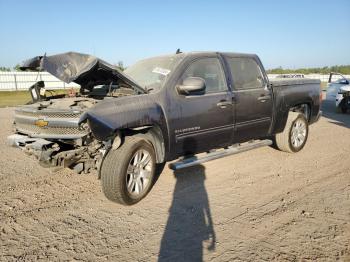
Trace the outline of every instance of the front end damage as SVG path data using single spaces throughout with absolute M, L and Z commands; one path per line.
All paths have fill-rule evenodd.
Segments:
M 79 124 L 79 120 L 83 113 L 97 103 L 95 99 L 73 98 L 63 98 L 46 101 L 24 106 L 16 109 L 15 112 L 14 122 L 15 134 L 8 137 L 9 144 L 21 148 L 28 154 L 36 156 L 42 166 L 49 167 L 68 167 L 73 169 L 78 173 L 82 172 L 86 173 L 99 166 L 104 152 L 104 144 L 93 137 L 86 122 Z
M 92 143 L 81 146 L 71 147 L 74 149 L 67 150 L 65 145 L 63 143 L 47 140 L 40 138 L 31 138 L 27 136 L 18 134 L 15 134 L 8 137 L 9 143 L 10 145 L 19 147 L 25 151 L 28 155 L 34 155 L 38 159 L 40 164 L 45 167 L 67 167 L 72 169 L 78 173 L 82 172 L 87 173 L 95 169 L 98 169 L 105 151 L 103 148 L 103 144 L 97 143 Z
M 69 94 L 50 97 L 45 97 L 45 84 L 41 81 L 29 88 L 33 101 L 32 103 L 15 109 L 14 118 L 14 134 L 8 137 L 9 145 L 21 148 L 25 152 L 36 157 L 41 165 L 47 167 L 69 167 L 79 173 L 88 173 L 95 169 L 99 169 L 103 156 L 111 145 L 111 141 L 103 141 L 96 139 L 92 133 L 86 119 L 82 121 L 87 112 L 100 102 L 122 96 L 136 95 L 144 92 L 141 88 L 115 67 L 95 57 L 77 53 L 66 53 L 61 55 L 37 57 L 24 62 L 23 69 L 47 71 L 66 83 L 75 82 L 81 86 L 79 92 L 73 95 Z

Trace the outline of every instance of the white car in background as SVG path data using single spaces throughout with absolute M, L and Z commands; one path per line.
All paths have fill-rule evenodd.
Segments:
M 349 108 L 350 110 L 350 79 L 345 78 L 344 76 L 338 73 L 334 73 L 332 72 L 329 77 L 328 86 L 326 96 L 326 100 L 330 101 L 334 101 L 337 108 L 338 110 L 338 108 L 342 111 L 340 112 L 346 113 Z M 336 81 L 332 81 L 333 76 L 335 76 L 335 75 L 339 76 L 337 80 Z

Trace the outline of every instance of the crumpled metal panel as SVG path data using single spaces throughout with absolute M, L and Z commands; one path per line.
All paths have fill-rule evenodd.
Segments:
M 51 56 L 38 56 L 25 61 L 20 68 L 24 70 L 47 71 L 59 79 L 67 83 L 73 82 L 78 84 L 87 89 L 99 84 L 108 84 L 112 82 L 115 84 L 123 83 L 136 89 L 140 93 L 145 93 L 145 90 L 116 67 L 94 56 L 73 52 L 69 52 Z
M 116 129 L 132 128 L 157 124 L 162 125 L 166 125 L 163 110 L 156 98 L 160 98 L 155 94 L 149 94 L 145 95 L 142 95 L 123 97 L 115 99 L 106 100 L 98 104 L 93 108 L 88 111 L 80 118 L 79 122 L 88 121 L 91 131 L 98 140 L 105 140 L 114 135 Z

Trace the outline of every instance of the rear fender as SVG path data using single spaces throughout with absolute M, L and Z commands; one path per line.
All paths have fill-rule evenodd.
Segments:
M 290 111 L 297 112 L 304 114 L 307 120 L 312 122 L 314 120 L 310 117 L 312 117 L 312 111 L 311 113 L 312 107 L 312 100 L 310 99 L 303 103 L 285 108 L 285 110 L 282 110 L 277 113 L 277 115 L 276 119 L 278 119 L 276 122 L 274 130 L 275 130 L 274 133 L 282 133 L 285 128 L 287 122 L 288 116 Z M 303 111 L 303 105 L 307 105 L 308 108 L 306 112 Z M 305 115 L 306 113 L 308 116 Z

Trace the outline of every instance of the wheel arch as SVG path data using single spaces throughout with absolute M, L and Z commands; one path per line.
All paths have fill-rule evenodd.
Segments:
M 126 138 L 129 137 L 134 136 L 142 138 L 149 142 L 153 147 L 155 151 L 156 155 L 156 163 L 163 163 L 165 160 L 165 142 L 162 130 L 157 124 L 152 126 L 143 126 L 136 128 L 130 129 L 118 130 L 115 137 L 111 142 L 110 150 L 116 150 L 124 144 Z
M 125 139 L 128 137 L 134 136 L 142 138 L 149 142 L 153 146 L 156 156 L 156 163 L 159 164 L 165 162 L 166 157 L 165 148 L 165 142 L 163 134 L 161 128 L 157 125 L 152 126 L 145 126 L 139 127 L 135 129 L 131 129 L 117 130 L 113 139 L 110 140 L 110 143 L 104 155 L 100 165 L 101 167 L 106 156 L 110 150 L 118 150 L 125 143 Z M 101 177 L 100 168 L 99 169 L 98 176 L 99 180 Z
M 289 108 L 289 111 L 295 112 L 299 112 L 303 114 L 308 121 L 309 123 L 311 116 L 311 112 L 312 106 L 310 101 L 305 101 L 307 102 L 299 103 Z
M 273 133 L 281 133 L 285 129 L 289 113 L 290 112 L 299 112 L 303 114 L 309 122 L 311 120 L 312 110 L 312 101 L 303 101 L 305 102 L 301 102 L 294 104 L 291 105 L 283 111 L 280 111 L 278 114 L 277 119 L 281 119 L 276 123 L 274 130 L 276 131 Z M 305 109 L 305 106 L 307 106 L 307 109 Z
M 143 138 L 151 143 L 155 151 L 156 155 L 156 163 L 163 163 L 165 160 L 165 142 L 163 134 L 161 129 L 158 125 L 154 125 L 150 127 L 146 127 L 140 130 L 133 130 L 133 132 L 129 135 L 132 135 Z

